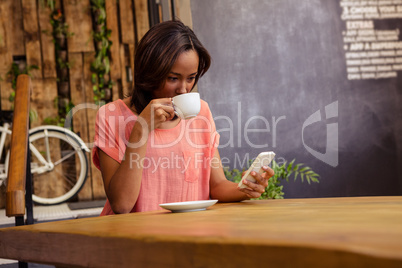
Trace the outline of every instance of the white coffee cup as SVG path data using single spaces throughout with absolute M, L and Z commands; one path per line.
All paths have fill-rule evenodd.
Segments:
M 173 106 L 175 110 L 175 114 L 182 119 L 190 119 L 196 116 L 197 116 L 200 111 L 201 106 L 199 93 L 193 92 L 192 93 L 188 93 L 179 95 L 172 98 L 172 100 Z

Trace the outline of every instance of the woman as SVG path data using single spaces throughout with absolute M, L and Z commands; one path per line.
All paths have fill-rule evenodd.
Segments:
M 101 171 L 108 200 L 101 215 L 156 210 L 161 208 L 157 205 L 163 203 L 212 199 L 217 199 L 221 202 L 237 201 L 259 197 L 264 191 L 273 172 L 269 167 L 264 167 L 266 172 L 262 175 L 253 173 L 257 183 L 245 181 L 248 188 L 239 189 L 236 184 L 225 179 L 218 150 L 219 135 L 216 131 L 212 115 L 206 102 L 201 101 L 201 110 L 198 116 L 190 120 L 182 120 L 175 116 L 171 98 L 191 91 L 199 79 L 210 67 L 210 56 L 190 28 L 178 21 L 171 21 L 158 24 L 151 28 L 139 43 L 135 57 L 134 90 L 130 97 L 107 104 L 98 111 L 93 159 L 95 164 Z

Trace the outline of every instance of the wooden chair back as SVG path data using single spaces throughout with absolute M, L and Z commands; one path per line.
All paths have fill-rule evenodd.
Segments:
M 25 198 L 28 152 L 29 119 L 30 100 L 32 88 L 30 76 L 24 74 L 18 76 L 17 80 L 14 107 L 12 129 L 10 156 L 6 194 L 6 215 L 10 217 L 25 216 Z

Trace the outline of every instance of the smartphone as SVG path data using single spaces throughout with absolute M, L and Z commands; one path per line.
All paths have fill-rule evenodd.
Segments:
M 244 179 L 247 179 L 249 181 L 254 182 L 257 180 L 250 174 L 253 170 L 257 173 L 262 174 L 263 172 L 262 166 L 267 166 L 271 163 L 275 156 L 275 152 L 269 151 L 271 152 L 263 152 L 259 154 L 250 167 L 244 175 L 238 185 L 241 188 L 247 188 L 247 187 L 243 182 Z

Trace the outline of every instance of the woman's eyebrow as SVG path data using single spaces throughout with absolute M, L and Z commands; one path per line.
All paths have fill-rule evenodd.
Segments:
M 181 74 L 180 73 L 170 72 L 170 74 L 177 75 L 177 76 L 181 76 Z
M 177 75 L 178 76 L 182 76 L 182 74 L 173 72 L 170 72 L 170 74 Z M 191 74 L 188 76 L 192 76 L 197 74 L 199 72 L 196 72 Z

